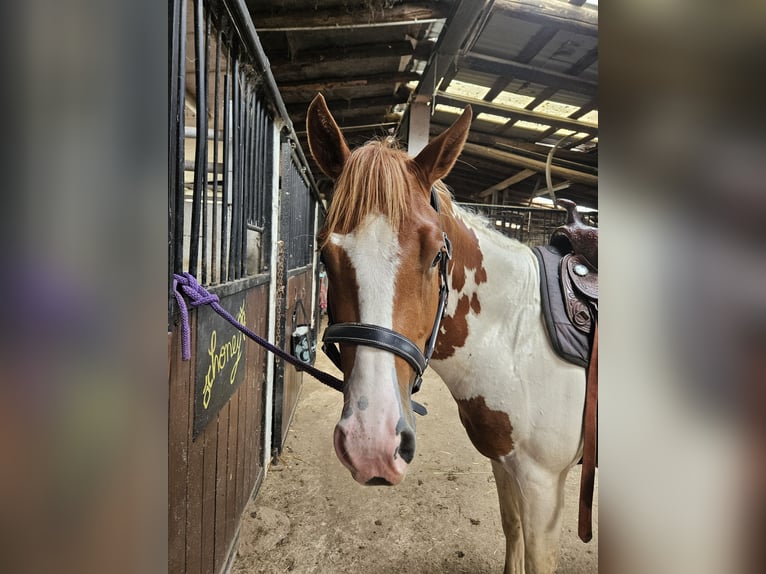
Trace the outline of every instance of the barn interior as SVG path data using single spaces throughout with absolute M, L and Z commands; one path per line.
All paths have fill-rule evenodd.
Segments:
M 306 109 L 318 92 L 324 95 L 351 148 L 374 138 L 393 137 L 412 155 L 454 122 L 468 103 L 474 110 L 473 122 L 463 152 L 446 180 L 456 200 L 485 215 L 490 226 L 528 245 L 545 244 L 567 214 L 554 206 L 554 199 L 566 198 L 579 204 L 586 222 L 598 225 L 598 70 L 597 3 L 590 0 L 172 0 L 170 16 L 168 246 L 168 334 L 169 365 L 168 486 L 168 572 L 227 572 L 234 558 L 244 510 L 284 450 L 303 385 L 303 371 L 266 353 L 257 344 L 240 345 L 241 354 L 208 377 L 218 341 L 239 341 L 237 331 L 206 306 L 180 311 L 174 278 L 190 276 L 219 300 L 222 308 L 235 311 L 258 336 L 290 354 L 297 327 L 310 325 L 313 341 L 320 340 L 322 268 L 315 239 L 332 198 L 332 183 L 312 160 L 306 137 Z
M 589 210 L 598 210 L 598 1 L 572 0 L 410 0 L 403 2 L 388 0 L 291 0 L 275 2 L 248 0 L 247 5 L 295 132 L 310 163 L 322 198 L 330 199 L 331 184 L 309 157 L 305 128 L 306 107 L 317 92 L 322 92 L 351 147 L 376 137 L 395 136 L 405 146 L 446 129 L 469 103 L 475 113 L 468 141 L 460 159 L 446 180 L 459 202 L 481 205 L 485 212 L 505 206 L 551 208 L 553 198 L 566 198 Z

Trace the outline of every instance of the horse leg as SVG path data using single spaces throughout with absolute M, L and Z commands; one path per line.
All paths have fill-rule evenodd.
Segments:
M 545 468 L 530 458 L 526 458 L 523 463 L 517 458 L 512 465 L 514 471 L 511 476 L 511 480 L 516 479 L 520 493 L 518 501 L 521 518 L 525 549 L 524 553 L 526 570 L 526 574 L 553 574 L 558 563 L 561 526 L 564 503 L 564 487 L 566 476 L 566 471 L 555 472 Z
M 518 486 L 503 465 L 496 460 L 492 460 L 492 467 L 495 479 L 500 506 L 500 510 L 503 529 L 506 539 L 506 548 L 504 574 L 524 574 L 524 542 L 521 519 L 518 504 Z

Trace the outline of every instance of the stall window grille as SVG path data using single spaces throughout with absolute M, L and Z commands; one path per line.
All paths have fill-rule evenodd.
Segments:
M 490 226 L 506 235 L 530 246 L 543 245 L 548 244 L 551 234 L 555 228 L 566 223 L 566 212 L 552 209 L 491 205 L 471 203 L 460 203 L 466 208 L 482 215 L 488 220 Z M 584 223 L 598 227 L 598 212 L 588 212 L 582 214 Z
M 272 189 L 274 122 L 267 111 L 265 98 L 258 88 L 258 75 L 226 11 L 211 10 L 206 0 L 194 0 L 186 24 L 187 35 L 180 42 L 185 44 L 171 63 L 176 71 L 172 82 L 170 155 L 171 169 L 169 196 L 169 251 L 171 272 L 189 271 L 204 285 L 217 285 L 267 271 Z
M 313 230 L 316 206 L 316 202 L 310 197 L 308 185 L 304 178 L 304 172 L 296 165 L 292 146 L 287 141 L 282 144 L 281 171 L 281 193 L 283 220 L 285 231 L 283 236 L 286 242 L 286 258 L 288 270 L 304 267 L 312 263 L 313 259 L 314 239 Z

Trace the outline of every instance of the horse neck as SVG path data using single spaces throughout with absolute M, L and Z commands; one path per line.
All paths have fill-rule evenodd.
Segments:
M 528 302 L 538 297 L 539 281 L 536 261 L 533 253 L 528 247 L 489 228 L 477 217 L 455 208 L 454 214 L 444 218 L 443 225 L 453 245 L 453 257 L 449 270 L 452 299 L 467 297 L 474 311 L 481 307 L 481 315 L 489 319 L 506 317 L 517 307 L 514 303 Z M 450 300 L 451 306 L 457 302 Z

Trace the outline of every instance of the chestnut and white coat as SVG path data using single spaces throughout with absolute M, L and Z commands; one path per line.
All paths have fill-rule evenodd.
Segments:
M 540 306 L 540 285 L 536 258 L 529 248 L 488 228 L 484 221 L 453 204 L 440 182 L 449 172 L 465 144 L 471 119 L 471 108 L 413 159 L 383 140 L 350 151 L 321 94 L 309 105 L 307 127 L 311 151 L 320 168 L 336 182 L 331 205 L 319 239 L 328 273 L 328 303 L 334 321 L 371 323 L 395 330 L 423 348 L 431 330 L 437 306 L 438 273 L 433 263 L 443 245 L 442 230 L 452 241 L 453 257 L 448 268 L 449 299 L 431 364 L 448 387 L 457 404 L 461 420 L 473 445 L 490 460 L 495 475 L 506 542 L 505 573 L 550 574 L 556 570 L 566 473 L 581 457 L 585 375 L 583 370 L 560 359 L 549 345 Z M 415 427 L 409 401 L 414 372 L 407 362 L 387 351 L 359 345 L 341 344 L 341 362 L 345 384 L 343 412 L 335 430 L 334 445 L 339 458 L 361 484 L 397 484 L 403 478 L 415 451 Z M 430 205 L 431 187 L 439 189 L 441 216 Z

